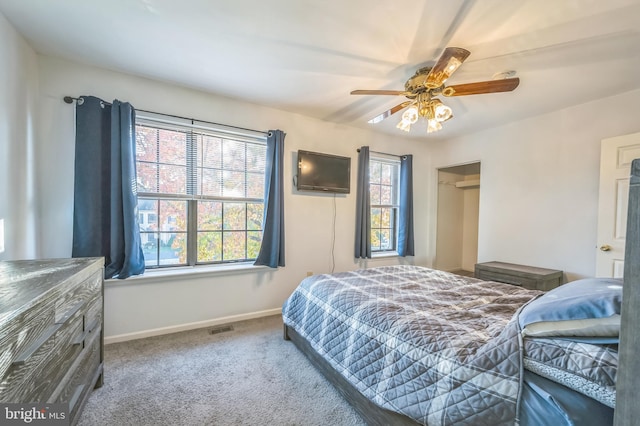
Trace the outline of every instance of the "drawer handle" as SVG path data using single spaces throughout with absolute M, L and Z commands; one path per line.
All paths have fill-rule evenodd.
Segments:
M 28 360 L 40 347 L 56 333 L 60 330 L 60 328 L 84 306 L 84 302 L 79 302 L 71 309 L 57 322 L 52 326 L 48 328 L 46 332 L 19 355 L 12 363 L 14 365 L 21 365 L 28 361 Z
M 81 337 L 73 341 L 73 345 L 78 345 L 82 344 L 86 337 L 94 331 L 97 327 L 99 323 L 99 319 L 96 319 L 86 330 L 81 336 Z
M 85 387 L 85 385 L 80 385 L 76 387 L 76 388 L 69 403 L 69 413 L 73 412 L 73 410 Z
M 85 302 L 84 301 L 80 301 L 69 310 L 60 320 L 55 323 L 57 324 L 61 324 L 65 322 L 70 318 L 76 314 L 85 304 Z
M 34 342 L 17 357 L 12 363 L 14 365 L 22 365 L 48 340 L 65 324 L 62 323 L 57 323 L 49 328 L 39 339 Z

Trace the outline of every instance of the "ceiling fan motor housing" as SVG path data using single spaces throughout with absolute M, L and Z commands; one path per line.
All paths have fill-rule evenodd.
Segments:
M 410 98 L 415 98 L 418 93 L 422 92 L 427 91 L 426 83 L 427 77 L 433 67 L 423 67 L 416 71 L 414 75 L 406 81 L 405 86 L 406 91 L 411 93 L 406 96 Z

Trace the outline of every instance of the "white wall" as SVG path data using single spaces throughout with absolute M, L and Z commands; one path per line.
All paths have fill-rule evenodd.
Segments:
M 0 260 L 31 258 L 36 257 L 36 227 L 35 223 L 36 195 L 34 191 L 34 146 L 35 114 L 37 102 L 37 58 L 35 53 L 0 12 L 0 90 L 0 217 L 4 224 L 4 252 L 0 253 Z
M 595 275 L 596 238 L 600 143 L 602 139 L 639 131 L 640 90 L 573 107 L 492 129 L 479 132 L 473 135 L 433 145 L 433 161 L 435 168 L 481 160 L 482 164 L 482 182 L 480 194 L 479 231 L 479 261 L 503 261 L 564 270 L 568 280 Z M 430 247 L 436 246 L 432 237 Z
M 261 130 L 280 128 L 287 133 L 285 140 L 285 202 L 286 266 L 276 271 L 269 270 L 175 279 L 135 280 L 107 283 L 105 293 L 105 334 L 112 336 L 280 308 L 283 302 L 308 271 L 319 273 L 331 272 L 331 251 L 333 211 L 333 196 L 297 194 L 292 186 L 292 171 L 294 154 L 299 148 L 352 157 L 352 182 L 355 182 L 357 146 L 368 145 L 374 150 L 398 154 L 413 153 L 416 164 L 429 164 L 425 148 L 415 140 L 395 138 L 238 101 L 219 97 L 155 81 L 91 67 L 41 55 L 39 59 L 40 83 L 40 130 L 42 135 L 38 147 L 38 184 L 41 190 L 40 226 L 42 230 L 41 249 L 43 257 L 65 257 L 70 255 L 72 238 L 74 107 L 63 102 L 63 96 L 93 95 L 109 101 L 115 98 L 130 102 L 137 108 Z M 335 271 L 351 270 L 359 267 L 406 262 L 426 264 L 428 229 L 425 222 L 416 218 L 416 257 L 399 260 L 395 258 L 356 263 L 353 257 L 355 206 L 355 186 L 349 195 L 336 196 Z M 427 179 L 428 167 L 414 167 L 414 181 L 423 182 Z M 426 210 L 427 197 L 417 193 L 415 205 L 416 212 Z

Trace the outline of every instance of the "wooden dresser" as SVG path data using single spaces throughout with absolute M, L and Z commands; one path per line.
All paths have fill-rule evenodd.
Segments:
M 0 402 L 15 403 L 62 403 L 69 407 L 67 414 L 72 425 L 78 421 L 81 410 L 92 389 L 103 384 L 103 271 L 104 263 L 102 258 L 76 258 L 72 259 L 10 261 L 0 263 Z
M 475 278 L 491 281 L 496 281 L 521 286 L 525 288 L 539 290 L 547 291 L 559 286 L 563 283 L 563 271 L 501 262 L 487 262 L 475 264 Z

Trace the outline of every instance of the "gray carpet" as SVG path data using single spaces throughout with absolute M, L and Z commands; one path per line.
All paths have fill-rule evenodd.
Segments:
M 78 423 L 85 426 L 92 425 L 303 425 L 364 425 L 363 421 L 295 346 L 282 338 L 282 320 L 279 315 L 232 324 L 234 331 L 211 335 L 207 328 L 109 345 L 105 347 L 105 385 L 93 391 Z

